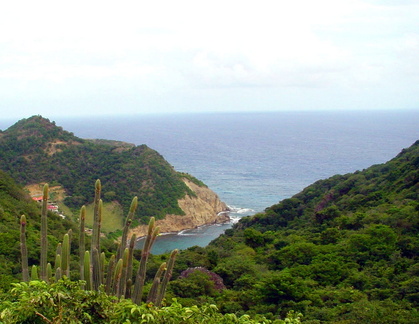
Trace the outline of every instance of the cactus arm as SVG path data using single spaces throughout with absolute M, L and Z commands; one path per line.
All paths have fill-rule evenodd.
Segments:
M 129 254 L 129 250 L 127 247 L 124 251 L 122 260 L 123 260 L 121 277 L 121 281 L 118 293 L 117 294 L 118 297 L 125 296 L 126 282 L 127 278 L 128 262 Z
M 160 286 L 161 278 L 163 272 L 166 268 L 166 262 L 163 262 L 160 266 L 158 270 L 155 275 L 152 286 L 149 293 L 147 297 L 147 303 L 151 302 L 152 303 L 156 303 L 157 293 Z
M 119 259 L 116 265 L 114 274 L 113 278 L 114 284 L 114 290 L 117 294 L 120 288 L 122 271 L 123 264 L 123 260 L 121 259 Z
M 156 299 L 156 304 L 154 304 L 158 307 L 160 307 L 165 294 L 168 283 L 172 275 L 172 273 L 176 257 L 177 253 L 178 255 L 178 250 L 176 249 L 172 251 L 168 262 L 166 271 L 162 282 Z
M 126 247 L 129 228 L 132 222 L 136 209 L 138 205 L 138 198 L 134 197 L 131 203 L 130 209 L 125 222 L 122 235 L 120 244 L 116 257 L 119 260 L 123 255 L 124 250 Z
M 155 220 L 153 216 L 149 221 L 148 233 L 142 251 L 140 263 L 136 278 L 134 288 L 134 292 L 132 298 L 135 304 L 141 304 L 142 296 L 144 285 L 146 270 L 146 265 L 151 248 L 159 232 L 159 228 L 155 226 Z

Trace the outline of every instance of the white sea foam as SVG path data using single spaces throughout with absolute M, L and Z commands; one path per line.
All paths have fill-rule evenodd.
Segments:
M 228 207 L 230 210 L 230 216 L 231 218 L 231 213 L 240 214 L 248 214 L 256 212 L 253 209 L 249 208 L 245 208 L 232 206 L 228 206 Z
M 177 233 L 177 235 L 182 236 L 194 236 L 198 234 L 194 233 L 190 233 L 186 232 L 191 230 L 182 230 L 184 231 L 179 231 L 181 232 Z
M 242 218 L 241 217 L 235 216 L 231 216 L 230 214 L 230 223 L 234 224 L 240 222 L 238 221 Z

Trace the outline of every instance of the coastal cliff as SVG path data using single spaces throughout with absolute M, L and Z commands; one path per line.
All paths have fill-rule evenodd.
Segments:
M 160 228 L 160 233 L 179 232 L 183 230 L 190 229 L 209 224 L 224 223 L 229 221 L 228 208 L 211 189 L 196 184 L 185 178 L 183 178 L 184 183 L 196 194 L 196 197 L 187 195 L 178 201 L 179 207 L 184 211 L 185 215 L 179 215 L 169 214 L 163 219 L 155 221 Z M 131 235 L 135 233 L 139 237 L 145 236 L 147 232 L 147 225 L 142 225 L 131 229 Z

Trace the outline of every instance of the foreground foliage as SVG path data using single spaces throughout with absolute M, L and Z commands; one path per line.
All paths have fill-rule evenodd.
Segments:
M 14 288 L 7 295 L 3 295 L 0 306 L 0 319 L 3 324 L 30 323 L 130 323 L 162 323 L 166 324 L 191 323 L 244 323 L 248 324 L 257 323 L 286 323 L 299 324 L 301 315 L 292 313 L 284 320 L 269 321 L 261 315 L 253 318 L 247 315 L 239 316 L 232 314 L 221 314 L 215 305 L 208 305 L 185 307 L 174 299 L 171 305 L 158 308 L 150 304 L 137 305 L 128 299 L 117 301 L 116 297 L 107 295 L 102 289 L 98 291 L 87 291 L 80 288 L 85 284 L 81 281 L 75 283 L 65 278 L 56 283 L 48 284 L 42 281 L 33 281 L 14 284 Z

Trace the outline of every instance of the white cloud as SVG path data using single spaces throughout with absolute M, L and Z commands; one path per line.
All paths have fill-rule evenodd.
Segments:
M 258 89 L 277 89 L 277 93 L 296 87 L 299 97 L 307 88 L 320 89 L 322 96 L 344 93 L 350 98 L 352 90 L 364 96 L 365 102 L 372 101 L 366 88 L 386 91 L 398 81 L 397 87 L 406 95 L 402 88 L 418 78 L 416 55 L 418 51 L 419 7 L 415 1 L 332 0 L 258 1 L 157 1 L 148 2 L 132 1 L 113 2 L 107 1 L 72 1 L 64 4 L 56 1 L 12 2 L 2 5 L 0 12 L 0 73 L 1 93 L 13 104 L 13 97 L 24 98 L 29 93 L 47 103 L 51 88 L 63 95 L 62 100 L 83 103 L 80 93 L 90 93 L 92 99 L 100 86 L 103 95 L 120 92 L 133 98 L 127 106 L 127 110 L 142 98 L 148 98 L 150 107 L 159 102 L 171 102 L 164 95 L 179 95 L 176 109 L 194 106 L 181 100 L 192 100 L 205 95 L 202 89 L 207 89 L 208 100 L 215 98 L 217 89 L 231 89 L 222 92 L 226 103 L 231 103 L 234 97 L 232 89 L 253 89 L 254 102 L 267 92 Z M 300 102 L 293 92 L 287 96 L 290 108 Z M 416 94 L 406 96 L 406 106 L 419 102 Z M 325 98 L 317 102 L 324 104 Z M 160 96 L 154 100 L 153 95 Z

